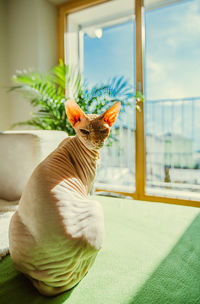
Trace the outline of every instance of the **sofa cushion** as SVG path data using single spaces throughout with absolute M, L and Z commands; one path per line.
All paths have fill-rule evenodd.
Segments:
M 40 131 L 36 130 L 32 130 L 30 131 L 8 131 L 0 133 L 0 198 L 5 200 L 12 201 L 19 199 L 26 183 L 34 168 L 50 153 L 55 149 L 58 145 L 67 135 L 64 131 L 50 131 L 44 130 Z
M 11 212 L 12 212 L 16 211 L 19 201 L 20 200 L 13 201 L 9 201 L 2 199 L 0 199 L 0 213 Z M 1 224 L 0 226 L 1 228 Z

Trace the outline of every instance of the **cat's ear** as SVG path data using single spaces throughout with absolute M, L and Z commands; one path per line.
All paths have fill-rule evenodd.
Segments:
M 122 103 L 118 102 L 116 103 L 112 106 L 105 112 L 100 115 L 99 118 L 102 119 L 103 119 L 103 121 L 107 123 L 110 127 L 113 125 L 116 120 L 120 109 L 121 104 Z
M 77 103 L 72 100 L 67 100 L 67 101 L 65 105 L 66 113 L 68 118 L 73 128 L 77 122 L 81 121 L 81 119 L 86 118 L 86 116 L 85 114 L 78 105 Z

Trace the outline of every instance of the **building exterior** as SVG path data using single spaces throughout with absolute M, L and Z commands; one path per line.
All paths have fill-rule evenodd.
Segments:
M 178 135 L 169 133 L 165 135 L 164 136 L 164 162 L 165 166 L 179 168 L 186 168 L 191 169 L 195 167 L 194 153 L 193 148 L 193 143 L 192 138 L 188 138 L 181 136 L 183 135 Z
M 167 134 L 160 136 L 156 136 L 152 134 L 146 134 L 146 175 L 147 181 L 172 182 L 171 177 L 172 170 L 179 169 L 195 169 L 196 163 L 194 156 L 192 139 L 183 137 L 184 136 L 167 133 Z M 115 139 L 111 146 L 104 147 L 101 154 L 101 162 L 97 176 L 97 182 L 111 183 L 115 180 L 115 184 L 122 185 L 127 185 L 129 186 L 134 183 L 135 173 L 135 130 L 125 125 L 122 125 L 115 129 L 114 134 Z

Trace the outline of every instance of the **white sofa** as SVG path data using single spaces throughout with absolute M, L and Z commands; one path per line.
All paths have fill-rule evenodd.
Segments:
M 36 166 L 49 154 L 54 150 L 63 139 L 67 137 L 66 133 L 62 131 L 33 130 L 23 131 L 10 131 L 0 132 L 0 228 L 0 258 L 8 252 L 8 237 L 7 235 L 9 222 L 13 213 L 16 209 L 23 190 L 29 177 Z

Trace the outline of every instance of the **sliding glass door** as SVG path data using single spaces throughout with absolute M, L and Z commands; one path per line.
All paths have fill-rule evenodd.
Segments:
M 86 33 L 84 35 L 84 75 L 89 85 L 106 86 L 108 83 L 118 99 L 118 95 L 123 102 L 121 111 L 118 120 L 114 126 L 113 135 L 107 145 L 102 152 L 101 161 L 96 180 L 96 188 L 117 190 L 123 192 L 134 192 L 134 187 L 135 161 L 134 154 L 135 120 L 134 121 L 135 113 L 134 100 L 131 96 L 135 93 L 133 88 L 134 80 L 134 21 L 130 20 L 120 23 L 120 19 L 115 25 L 101 28 L 102 34 L 102 38 L 94 38 Z M 110 98 L 116 99 L 114 95 Z M 126 94 L 131 95 L 126 97 Z
M 199 130 L 200 104 L 200 87 L 199 83 L 200 75 L 200 1 L 193 0 L 191 1 L 182 1 L 169 6 L 159 7 L 146 11 L 145 15 L 146 29 L 145 75 L 145 88 L 146 106 L 145 110 L 146 138 L 146 194 L 172 197 L 191 200 L 200 200 L 200 134 Z
M 92 0 L 77 4 L 71 1 L 60 7 L 59 12 L 59 35 L 64 38 L 59 41 L 59 57 L 65 58 L 65 62 L 79 67 L 89 90 L 97 88 L 107 88 L 99 99 L 102 110 L 108 108 L 112 99 L 122 99 L 122 108 L 108 145 L 104 149 L 101 156 L 101 162 L 96 180 L 96 189 L 130 195 L 134 198 L 142 200 L 158 201 L 196 206 L 200 198 L 200 134 L 199 130 L 200 98 L 200 88 L 199 84 L 200 74 L 199 54 L 200 38 L 200 2 L 196 0 L 114 0 L 110 1 L 102 0 Z M 144 102 L 136 102 L 140 107 L 136 110 L 134 95 L 136 91 L 144 92 Z
M 74 35 L 80 40 L 76 40 L 78 53 L 76 57 L 77 62 L 83 74 L 85 82 L 90 92 L 98 89 L 99 95 L 98 102 L 104 111 L 119 99 L 122 103 L 120 114 L 117 121 L 113 127 L 110 138 L 101 153 L 101 160 L 96 179 L 95 188 L 100 190 L 121 192 L 126 193 L 133 193 L 135 190 L 135 106 L 134 96 L 134 62 L 135 54 L 134 47 L 135 35 L 133 2 L 130 0 L 120 1 L 112 1 L 77 12 L 68 16 L 68 29 L 73 29 L 68 31 L 69 39 Z M 93 99 L 93 105 L 91 105 L 91 113 L 97 101 Z

